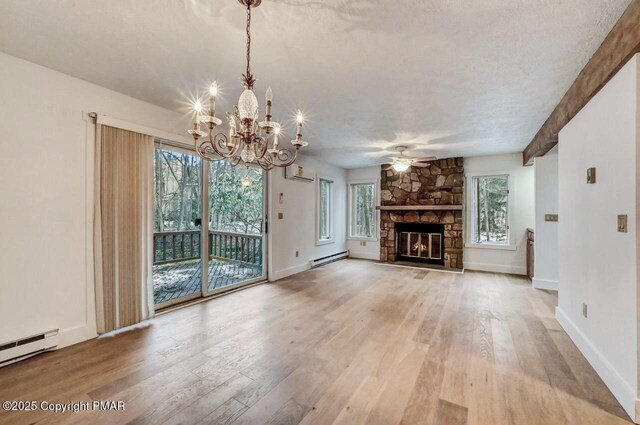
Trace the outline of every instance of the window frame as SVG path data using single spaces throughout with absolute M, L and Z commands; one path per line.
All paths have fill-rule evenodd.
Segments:
M 348 240 L 365 241 L 378 241 L 379 237 L 379 211 L 375 209 L 376 206 L 379 205 L 379 180 L 368 180 L 350 180 L 347 184 L 348 217 L 347 218 L 348 222 L 347 237 Z M 374 189 L 374 212 L 373 218 L 374 222 L 374 232 L 372 237 L 353 236 L 353 211 L 352 186 L 357 185 L 363 185 L 368 184 L 373 185 Z
M 498 173 L 475 174 L 470 177 L 469 186 L 471 191 L 469 199 L 470 203 L 469 226 L 469 239 L 467 246 L 479 248 L 485 248 L 513 250 L 511 224 L 511 212 L 513 201 L 513 196 L 512 179 L 509 173 Z M 507 180 L 507 212 L 506 217 L 507 237 L 505 242 L 483 242 L 478 240 L 478 191 L 478 187 L 477 180 L 485 178 L 494 178 L 496 177 L 505 177 Z
M 316 189 L 316 245 L 323 245 L 335 243 L 335 210 L 334 206 L 335 204 L 335 179 L 328 176 L 321 176 L 317 176 Z M 329 204 L 328 209 L 329 213 L 328 216 L 329 221 L 328 225 L 329 229 L 329 238 L 323 239 L 321 237 L 321 189 L 322 181 L 326 181 L 330 183 L 330 191 L 328 199 Z

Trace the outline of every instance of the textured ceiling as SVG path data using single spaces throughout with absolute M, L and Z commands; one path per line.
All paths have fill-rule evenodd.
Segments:
M 301 107 L 309 119 L 304 138 L 311 142 L 309 153 L 348 168 L 376 164 L 397 145 L 409 145 L 409 155 L 470 156 L 522 151 L 630 2 L 628 0 L 266 0 L 253 14 L 253 70 L 258 82 L 255 88 L 260 100 L 269 84 L 274 90 L 274 117 L 288 124 L 288 134 L 293 134 L 292 117 L 295 107 Z M 0 50 L 176 111 L 188 113 L 187 102 L 214 78 L 223 84 L 219 110 L 230 110 L 242 90 L 238 79 L 244 68 L 244 11 L 236 0 L 1 0 L 0 5 Z

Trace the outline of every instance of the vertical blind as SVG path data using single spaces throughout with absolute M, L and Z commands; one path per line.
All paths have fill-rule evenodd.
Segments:
M 153 211 L 153 159 L 154 137 L 104 125 L 98 125 L 96 137 L 96 196 L 94 236 L 97 329 L 102 333 L 134 324 L 153 316 L 152 275 Z

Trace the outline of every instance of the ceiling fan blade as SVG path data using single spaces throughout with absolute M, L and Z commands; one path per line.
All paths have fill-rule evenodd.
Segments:
M 423 157 L 414 159 L 414 162 L 428 162 L 433 161 L 438 159 L 437 157 L 433 156 L 429 156 L 427 157 Z

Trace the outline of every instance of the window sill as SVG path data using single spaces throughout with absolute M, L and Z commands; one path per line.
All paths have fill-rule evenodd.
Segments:
M 335 243 L 335 239 L 327 239 L 325 240 L 317 240 L 316 242 L 316 246 L 332 244 Z
M 375 242 L 379 241 L 377 237 L 370 238 L 366 237 L 355 237 L 349 236 L 348 235 L 347 240 L 360 241 Z
M 471 248 L 499 250 L 516 251 L 518 247 L 515 245 L 499 244 L 483 243 L 466 243 L 464 248 Z

